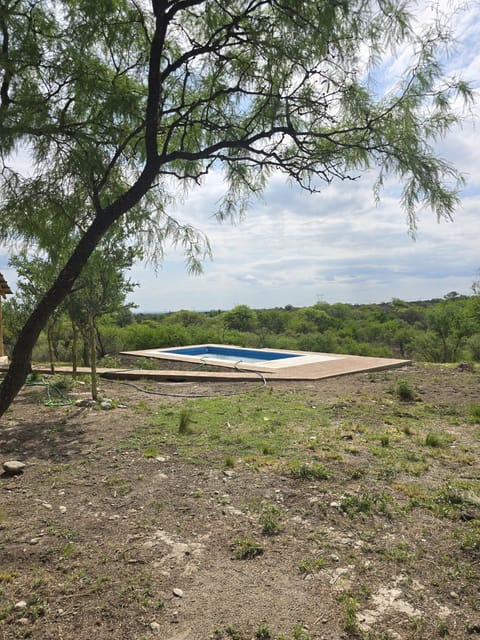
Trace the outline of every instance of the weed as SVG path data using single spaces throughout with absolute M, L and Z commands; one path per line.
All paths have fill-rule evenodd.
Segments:
M 283 530 L 283 526 L 280 521 L 282 510 L 278 505 L 266 502 L 262 504 L 259 518 L 259 522 L 262 528 L 261 531 L 263 535 L 271 536 L 279 534 Z
M 120 477 L 112 477 L 105 481 L 106 485 L 114 490 L 114 493 L 120 495 L 124 495 L 128 494 L 131 490 L 131 486 L 128 480 Z
M 0 584 L 1 582 L 8 583 L 6 582 L 11 582 L 17 577 L 17 573 L 13 572 L 0 572 Z
M 181 435 L 186 435 L 191 433 L 190 424 L 193 422 L 191 410 L 187 409 L 183 409 L 180 413 L 178 429 L 178 433 Z
M 346 594 L 342 595 L 343 613 L 343 624 L 345 632 L 349 634 L 353 638 L 362 638 L 363 634 L 359 626 L 357 618 L 358 601 L 350 595 Z
M 382 553 L 384 557 L 388 560 L 397 564 L 409 565 L 414 560 L 415 556 L 414 552 L 412 551 L 407 543 L 398 543 L 394 544 L 390 544 Z
M 304 623 L 298 622 L 294 627 L 293 632 L 293 636 L 294 640 L 310 640 L 311 636 L 305 628 L 303 624 Z
M 434 431 L 430 431 L 425 438 L 425 445 L 434 448 L 442 448 L 446 447 L 449 441 L 448 436 L 444 433 Z
M 225 458 L 224 464 L 225 468 L 229 469 L 234 468 L 235 464 L 234 459 L 231 455 L 227 455 Z
M 267 625 L 266 624 L 262 624 L 258 629 L 255 635 L 255 639 L 258 640 L 273 640 L 273 637 L 270 632 Z
M 380 442 L 382 447 L 388 447 L 390 443 L 389 435 L 387 434 L 383 434 L 380 438 Z
M 443 621 L 440 621 L 437 628 L 437 632 L 440 638 L 441 637 L 446 637 L 449 635 L 449 631 L 448 626 L 446 622 L 442 620 Z
M 73 388 L 74 384 L 74 380 L 72 376 L 69 375 L 55 374 L 48 382 L 50 388 L 60 392 L 69 391 Z
M 242 640 L 243 636 L 234 626 L 230 626 L 226 627 L 225 632 L 228 638 L 232 640 Z M 222 637 L 224 636 L 219 636 Z
M 460 546 L 462 550 L 472 553 L 476 555 L 480 555 L 480 521 L 473 521 L 466 530 L 462 534 L 460 541 Z
M 292 464 L 290 467 L 290 473 L 292 477 L 304 480 L 325 480 L 329 478 L 329 474 L 328 471 L 324 465 L 320 463 L 301 463 L 297 462 Z
M 412 402 L 415 398 L 415 394 L 408 380 L 403 378 L 398 381 L 395 389 L 395 393 L 400 400 L 406 402 Z
M 476 423 L 480 423 L 480 404 L 478 403 L 474 403 L 469 406 L 469 418 L 471 422 Z
M 154 445 L 149 445 L 144 449 L 143 454 L 145 458 L 154 458 L 158 456 L 159 456 L 160 452 L 158 448 Z
M 323 558 L 314 558 L 308 557 L 301 560 L 299 564 L 299 572 L 306 575 L 310 575 L 315 573 L 326 565 L 326 560 Z
M 234 552 L 234 558 L 241 560 L 252 559 L 263 554 L 265 549 L 259 544 L 254 541 L 245 538 L 241 538 L 233 542 L 232 548 Z
M 61 550 L 62 556 L 67 559 L 71 557 L 73 555 L 74 551 L 74 547 L 72 543 L 67 541 L 67 545 L 66 543 Z

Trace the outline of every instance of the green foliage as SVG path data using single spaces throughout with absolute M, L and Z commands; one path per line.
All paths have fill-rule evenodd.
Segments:
M 282 512 L 281 508 L 277 505 L 269 502 L 264 502 L 261 506 L 259 517 L 259 522 L 261 526 L 261 531 L 263 535 L 270 536 L 277 535 L 283 530 L 283 526 L 281 522 Z
M 315 573 L 326 565 L 326 560 L 323 558 L 316 558 L 308 557 L 303 559 L 302 559 L 299 565 L 299 569 L 300 573 L 308 575 Z
M 326 467 L 320 463 L 307 463 L 295 462 L 290 465 L 290 473 L 292 477 L 304 480 L 327 480 L 329 477 L 329 473 Z
M 411 383 L 407 379 L 402 378 L 398 382 L 395 389 L 397 397 L 401 400 L 407 402 L 413 401 L 415 399 L 415 395 L 414 391 L 411 386 Z
M 20 388 L 26 361 L 45 323 L 63 301 L 100 242 L 111 234 L 158 264 L 168 243 L 182 247 L 190 270 L 197 273 L 211 250 L 205 237 L 188 223 L 178 223 L 168 212 L 179 191 L 191 189 L 215 166 L 223 174 L 225 189 L 217 214 L 218 219 L 237 218 L 247 209 L 251 198 L 262 193 L 272 172 L 280 172 L 312 192 L 334 179 L 346 179 L 369 169 L 378 170 L 375 199 L 388 176 L 395 176 L 402 184 L 400 200 L 413 232 L 418 208 L 427 205 L 440 217 L 450 218 L 458 200 L 457 193 L 464 180 L 454 168 L 432 151 L 432 145 L 460 120 L 459 99 L 469 103 L 472 93 L 464 81 L 444 78 L 439 60 L 450 42 L 446 26 L 439 18 L 420 34 L 406 5 L 397 1 L 380 11 L 376 2 L 356 1 L 333 4 L 307 0 L 300 3 L 190 2 L 149 4 L 124 0 L 100 3 L 45 0 L 40 3 L 20 0 L 2 9 L 3 46 L 0 73 L 0 153 L 5 160 L 0 193 L 0 240 L 25 242 L 39 252 L 65 246 L 64 259 L 54 264 L 52 287 L 46 291 L 42 315 L 30 315 L 17 343 L 28 353 L 17 355 L 7 375 Z M 385 57 L 405 46 L 413 52 L 407 66 L 398 70 L 398 83 L 374 92 L 376 69 Z M 289 328 L 296 336 L 306 328 L 320 335 L 336 323 L 321 306 L 306 310 Z M 231 330 L 258 331 L 252 310 L 238 308 L 224 317 Z M 30 173 L 24 176 L 10 168 L 9 155 L 24 144 L 31 154 Z M 463 334 L 455 327 L 447 347 L 451 358 L 458 352 Z M 3 412 L 7 407 L 13 384 L 3 386 Z M 352 348 L 364 353 L 369 343 L 356 338 Z M 432 317 L 432 331 L 439 330 Z
M 233 542 L 232 548 L 234 555 L 235 559 L 243 560 L 252 559 L 261 555 L 264 553 L 264 549 L 261 545 L 254 541 L 246 538 L 241 538 Z

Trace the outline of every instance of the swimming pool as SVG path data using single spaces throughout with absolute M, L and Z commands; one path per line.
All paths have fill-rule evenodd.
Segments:
M 228 345 L 208 344 L 159 349 L 150 349 L 142 353 L 147 356 L 194 363 L 210 364 L 220 366 L 240 368 L 257 368 L 263 370 L 269 370 L 335 360 L 342 357 L 336 355 L 269 349 L 254 349 Z

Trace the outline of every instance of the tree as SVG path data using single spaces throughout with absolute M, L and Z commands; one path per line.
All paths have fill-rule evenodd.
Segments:
M 67 296 L 64 304 L 70 318 L 74 332 L 73 351 L 73 360 L 74 374 L 76 367 L 76 336 L 79 331 L 84 339 L 85 350 L 91 370 L 91 393 L 94 400 L 98 400 L 98 395 L 96 375 L 98 319 L 103 315 L 115 312 L 125 306 L 126 295 L 132 291 L 134 286 L 124 275 L 125 271 L 132 266 L 135 255 L 132 250 L 117 244 L 110 244 L 94 251 L 76 282 L 75 291 Z
M 190 265 L 196 269 L 208 248 L 192 227 L 179 224 L 166 213 L 178 190 L 193 187 L 213 168 L 223 171 L 227 190 L 217 216 L 221 218 L 241 213 L 252 195 L 259 194 L 272 173 L 279 170 L 311 192 L 334 179 L 356 179 L 358 172 L 374 166 L 378 171 L 378 189 L 388 174 L 397 175 L 403 184 L 402 203 L 414 228 L 416 207 L 427 203 L 439 216 L 450 217 L 457 201 L 456 190 L 461 177 L 431 150 L 431 143 L 459 119 L 452 102 L 471 95 L 464 82 L 444 78 L 438 61 L 439 49 L 449 38 L 445 32 L 428 30 L 420 35 L 403 3 L 393 0 L 348 0 L 339 3 L 314 0 L 170 0 L 95 2 L 88 0 L 2 0 L 0 15 L 1 52 L 0 73 L 0 153 L 4 161 L 1 186 L 0 237 L 37 242 L 40 247 L 76 232 L 80 238 L 53 282 L 28 319 L 13 350 L 10 367 L 0 390 L 0 416 L 8 408 L 29 371 L 32 349 L 43 326 L 70 291 L 92 252 L 110 228 L 120 222 L 129 235 L 144 239 L 159 257 L 166 237 L 184 245 Z M 383 96 L 368 92 L 371 71 L 386 48 L 408 42 L 415 58 L 396 88 L 389 87 Z M 7 166 L 8 155 L 19 145 L 27 145 L 33 159 L 33 174 L 25 177 Z

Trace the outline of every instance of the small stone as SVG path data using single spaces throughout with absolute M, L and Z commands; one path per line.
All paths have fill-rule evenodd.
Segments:
M 35 537 L 37 538 L 34 538 L 30 539 L 29 544 L 31 545 L 35 545 L 39 543 L 40 539 L 40 538 Z
M 87 407 L 86 408 L 95 406 L 97 404 L 95 400 L 91 399 L 80 399 L 75 402 L 75 406 L 83 407 Z
M 43 501 L 42 506 L 45 508 L 49 510 L 51 510 L 53 508 L 51 504 L 46 502 L 44 502 Z
M 62 513 L 66 513 L 67 509 L 65 506 L 61 505 L 60 507 L 59 505 L 59 511 Z
M 16 609 L 24 609 L 28 606 L 26 601 L 24 600 L 22 600 L 18 602 L 14 605 L 15 610 Z
M 24 617 L 18 619 L 18 623 L 23 626 L 25 626 L 29 624 L 29 619 Z
M 224 470 L 223 473 L 223 475 L 229 478 L 230 478 L 234 476 L 234 472 L 230 470 Z
M 6 475 L 18 475 L 22 473 L 26 465 L 20 461 L 13 460 L 11 461 L 7 461 L 3 463 L 3 468 Z
M 149 624 L 150 628 L 153 632 L 157 633 L 160 631 L 161 627 L 159 623 L 154 621 Z
M 113 406 L 111 401 L 105 400 L 100 403 L 100 406 L 102 410 L 109 410 L 113 409 Z
M 173 590 L 173 594 L 177 597 L 182 598 L 184 597 L 184 593 L 182 589 L 178 588 L 174 588 Z

